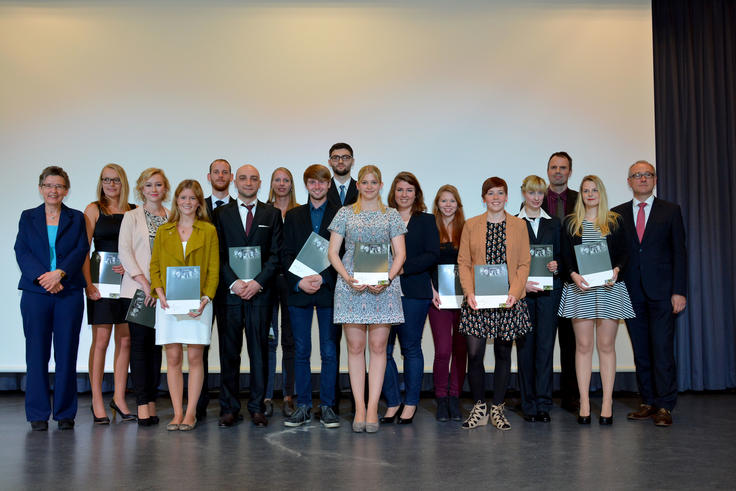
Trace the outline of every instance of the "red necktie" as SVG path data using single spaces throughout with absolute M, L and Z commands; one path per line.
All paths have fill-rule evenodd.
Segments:
M 252 205 L 243 205 L 247 208 L 246 229 L 246 235 L 249 236 L 252 227 L 253 219 L 253 215 L 252 210 L 255 205 L 251 204 Z
M 647 203 L 643 202 L 638 204 L 639 210 L 637 216 L 636 225 L 636 229 L 640 244 L 642 241 L 645 229 L 645 213 L 644 209 Z

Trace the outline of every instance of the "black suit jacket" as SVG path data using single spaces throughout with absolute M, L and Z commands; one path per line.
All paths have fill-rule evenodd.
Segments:
M 323 284 L 315 294 L 308 294 L 300 290 L 294 291 L 301 278 L 289 272 L 288 270 L 313 230 L 312 226 L 309 203 L 292 209 L 286 213 L 284 224 L 284 241 L 282 253 L 282 261 L 289 290 L 288 305 L 299 307 L 315 306 L 320 307 L 332 307 L 336 280 L 336 272 L 331 265 L 321 273 Z M 326 208 L 318 234 L 328 240 L 330 239 L 330 232 L 328 228 L 340 207 L 328 201 L 325 204 Z
M 654 198 L 642 240 L 640 243 L 636 230 L 632 206 L 633 200 L 622 204 L 612 209 L 623 217 L 629 263 L 625 275 L 625 280 L 632 298 L 642 301 L 648 298 L 655 300 L 665 300 L 676 294 L 687 296 L 687 263 L 685 234 L 680 205 L 656 198 Z
M 558 264 L 558 271 L 562 273 L 563 269 L 561 254 L 561 221 L 556 217 L 551 215 L 550 219 L 541 218 L 540 221 L 537 234 L 535 235 L 531 224 L 528 220 L 524 219 L 526 223 L 529 236 L 530 245 L 551 244 L 553 247 L 553 258 Z M 561 274 L 556 274 L 553 279 L 553 288 L 562 288 Z
M 431 278 L 432 272 L 439 260 L 440 250 L 439 234 L 434 215 L 427 213 L 414 213 L 407 224 L 407 234 L 405 235 L 406 257 L 403 267 L 404 271 L 400 278 L 403 295 L 409 298 L 432 299 L 432 285 Z
M 229 265 L 229 247 L 260 246 L 262 271 L 254 278 L 264 289 L 249 300 L 256 305 L 268 305 L 271 301 L 274 279 L 280 265 L 280 253 L 282 245 L 282 226 L 281 212 L 272 206 L 258 200 L 255 212 L 250 235 L 246 236 L 245 230 L 239 214 L 237 199 L 216 209 L 214 222 L 218 233 L 220 248 L 220 279 L 217 296 L 224 299 L 227 305 L 236 305 L 243 300 L 229 291 L 230 285 L 238 279 Z
M 210 197 L 205 198 L 206 206 L 209 217 L 214 220 L 213 215 L 213 207 L 212 196 L 208 196 Z M 232 196 L 228 196 L 228 203 L 235 201 L 236 201 Z
M 355 179 L 351 178 L 348 186 L 346 190 L 346 195 L 344 204 L 340 202 L 339 194 L 339 190 L 334 179 L 331 180 L 331 184 L 327 194 L 327 200 L 339 209 L 340 207 L 350 205 L 356 202 L 358 197 L 358 192 Z
M 571 189 L 567 188 L 564 194 L 567 194 L 565 210 L 564 211 L 566 216 L 573 213 L 578 196 L 578 192 Z M 555 210 L 549 211 L 547 203 L 547 195 L 545 192 L 545 197 L 542 204 L 542 208 L 545 212 L 551 216 L 555 216 Z
M 617 226 L 605 237 L 611 259 L 612 268 L 619 267 L 619 272 L 617 278 L 617 282 L 623 281 L 627 264 L 627 244 L 626 233 L 623 223 L 623 218 L 619 216 Z M 561 253 L 563 266 L 564 280 L 571 281 L 570 274 L 573 272 L 579 273 L 574 249 L 574 246 L 582 243 L 582 236 L 573 236 L 569 231 L 568 225 L 571 217 L 566 217 L 562 224 L 561 239 Z

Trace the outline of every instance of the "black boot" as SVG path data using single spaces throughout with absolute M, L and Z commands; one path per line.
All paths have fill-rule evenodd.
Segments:
M 449 421 L 450 417 L 449 412 L 449 402 L 447 396 L 442 398 L 437 398 L 437 408 L 436 419 L 441 422 L 445 422 Z
M 462 421 L 462 414 L 460 408 L 459 397 L 449 396 L 449 412 L 450 418 L 454 421 Z

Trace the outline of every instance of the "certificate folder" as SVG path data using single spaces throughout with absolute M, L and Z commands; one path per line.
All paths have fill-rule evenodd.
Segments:
M 388 284 L 388 275 L 389 243 L 381 243 L 375 244 L 359 242 L 355 244 L 354 259 L 354 270 L 353 277 L 358 280 L 358 284 L 369 285 Z
M 459 309 L 463 300 L 463 293 L 458 272 L 458 268 L 456 264 L 438 264 L 438 290 L 440 301 L 440 309 Z
M 93 283 L 103 298 L 120 298 L 120 287 L 122 279 L 122 275 L 115 272 L 112 268 L 121 264 L 117 252 L 94 251 L 90 259 L 90 272 Z
M 538 282 L 538 286 L 544 290 L 552 290 L 553 286 L 553 274 L 547 268 L 547 264 L 553 260 L 553 246 L 549 244 L 530 245 L 531 264 L 528 281 Z
M 131 322 L 145 326 L 153 329 L 155 325 L 155 306 L 146 306 L 144 302 L 145 300 L 145 294 L 143 290 L 137 289 L 130 303 L 125 319 L 127 322 Z
M 192 311 L 198 311 L 200 304 L 200 266 L 183 266 L 181 267 L 167 267 L 166 272 L 166 300 L 169 306 L 165 313 L 172 314 L 186 314 Z
M 330 265 L 327 254 L 328 250 L 329 241 L 323 237 L 313 232 L 312 232 L 289 269 L 289 272 L 301 278 L 312 275 L 318 275 Z
M 251 246 L 247 247 L 229 247 L 229 265 L 239 279 L 247 282 L 253 280 L 261 271 L 261 251 L 260 246 Z
M 507 264 L 496 264 L 494 265 L 478 265 L 474 266 L 475 280 L 475 298 L 479 308 L 498 308 L 505 307 L 509 289 Z
M 613 274 L 607 241 L 604 239 L 582 243 L 574 246 L 576 258 L 578 266 L 578 271 L 583 277 L 590 287 L 601 286 L 605 284 L 612 279 Z

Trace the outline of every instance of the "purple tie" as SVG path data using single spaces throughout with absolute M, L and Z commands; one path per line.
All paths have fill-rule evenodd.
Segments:
M 643 202 L 638 204 L 639 210 L 637 216 L 636 225 L 636 229 L 640 244 L 642 241 L 645 229 L 645 213 L 644 209 L 647 203 Z
M 252 227 L 253 219 L 253 215 L 252 210 L 255 205 L 251 204 L 252 205 L 244 205 L 247 209 L 248 210 L 247 214 L 246 223 L 246 235 L 249 236 Z

